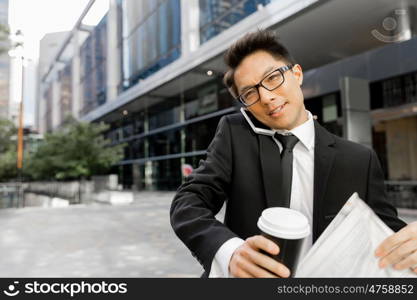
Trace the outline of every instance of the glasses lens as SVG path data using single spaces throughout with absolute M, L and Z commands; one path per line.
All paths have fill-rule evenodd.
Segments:
M 262 81 L 262 85 L 268 89 L 271 90 L 275 89 L 281 85 L 283 83 L 284 79 L 283 74 L 279 71 L 275 71 L 269 75 Z
M 258 91 L 256 88 L 250 88 L 241 95 L 241 98 L 243 102 L 247 105 L 250 105 L 254 103 L 258 100 L 259 96 Z

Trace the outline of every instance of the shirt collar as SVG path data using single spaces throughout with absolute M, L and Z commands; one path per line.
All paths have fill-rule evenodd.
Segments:
M 299 140 L 309 151 L 313 148 L 315 140 L 315 130 L 314 126 L 313 117 L 311 113 L 307 110 L 306 110 L 308 117 L 307 121 L 306 121 L 300 125 L 290 130 L 273 130 L 276 132 L 280 134 L 286 135 L 291 134 L 295 135 Z

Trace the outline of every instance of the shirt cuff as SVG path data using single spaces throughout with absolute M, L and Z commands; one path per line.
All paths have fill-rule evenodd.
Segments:
M 218 250 L 213 260 L 210 271 L 209 278 L 230 277 L 229 270 L 229 266 L 230 260 L 235 250 L 243 244 L 245 240 L 239 239 L 241 238 L 234 237 L 225 242 Z

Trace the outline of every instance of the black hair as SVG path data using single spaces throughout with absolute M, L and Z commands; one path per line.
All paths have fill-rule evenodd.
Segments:
M 224 60 L 229 69 L 225 74 L 223 80 L 224 84 L 226 85 L 233 97 L 237 98 L 237 91 L 234 80 L 234 71 L 240 64 L 245 57 L 257 51 L 262 50 L 270 54 L 275 58 L 280 60 L 284 60 L 286 63 L 294 65 L 296 63 L 287 49 L 279 40 L 273 31 L 265 30 L 256 30 L 258 31 L 246 34 L 229 47 L 224 56 Z

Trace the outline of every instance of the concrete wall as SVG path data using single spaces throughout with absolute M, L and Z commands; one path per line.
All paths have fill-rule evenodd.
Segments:
M 58 207 L 66 206 L 70 204 L 88 204 L 96 201 L 115 205 L 120 204 L 128 204 L 133 202 L 133 193 L 128 191 L 126 192 L 121 191 L 122 187 L 118 183 L 118 175 L 94 176 L 91 181 L 50 182 L 32 182 L 24 184 L 24 206 Z
M 344 77 L 340 79 L 341 95 L 344 125 L 343 123 L 344 138 L 364 145 L 372 148 L 371 120 L 370 111 L 370 100 L 369 83 L 366 79 Z
M 74 204 L 81 203 L 91 202 L 91 195 L 93 192 L 93 182 L 89 181 L 74 181 L 70 182 L 36 182 L 26 183 L 24 187 L 25 194 L 28 193 L 47 196 L 50 198 L 55 198 L 55 197 L 64 199 L 69 200 L 70 204 Z

